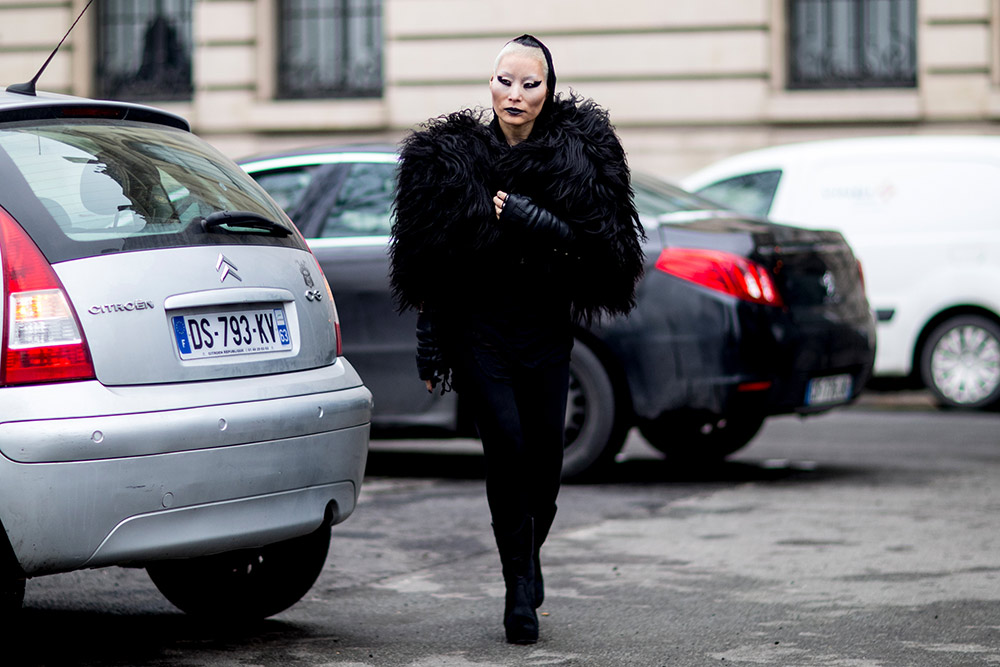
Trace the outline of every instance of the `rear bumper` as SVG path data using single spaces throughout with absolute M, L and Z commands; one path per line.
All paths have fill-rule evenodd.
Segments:
M 748 303 L 709 290 L 676 285 L 676 279 L 650 275 L 643 286 L 653 288 L 641 294 L 636 312 L 626 320 L 618 320 L 602 337 L 622 361 L 637 419 L 654 419 L 667 412 L 690 411 L 720 415 L 742 412 L 765 415 L 818 412 L 855 399 L 870 375 L 875 353 L 875 324 L 869 312 L 858 312 L 849 317 L 835 311 L 808 314 Z M 853 381 L 850 396 L 838 403 L 807 405 L 807 386 L 811 379 L 849 373 Z
M 92 416 L 0 422 L 0 518 L 19 566 L 27 576 L 117 564 L 139 564 L 158 559 L 191 557 L 263 545 L 309 533 L 325 522 L 339 523 L 353 512 L 364 472 L 368 448 L 371 395 L 359 382 L 329 382 L 332 370 L 255 380 L 267 388 L 254 388 L 252 379 L 137 389 L 144 398 L 117 401 L 121 405 L 153 404 L 158 393 L 167 404 L 180 390 L 190 398 L 205 398 L 206 385 L 214 385 L 213 395 L 250 399 L 182 408 L 175 397 L 169 410 L 147 410 Z M 85 394 L 117 393 L 94 383 L 78 383 L 77 390 Z M 335 390 L 298 393 L 303 386 L 330 386 L 356 384 Z M 88 401 L 116 401 L 92 396 Z

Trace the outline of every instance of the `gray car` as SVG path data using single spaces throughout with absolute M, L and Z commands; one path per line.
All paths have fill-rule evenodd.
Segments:
M 0 252 L 3 274 L 0 430 L 0 582 L 4 611 L 19 608 L 27 577 L 115 565 L 145 567 L 164 596 L 186 612 L 221 618 L 268 616 L 292 605 L 311 587 L 326 561 L 331 526 L 346 519 L 355 508 L 367 456 L 372 395 L 340 351 L 339 323 L 331 291 L 313 253 L 280 208 L 235 164 L 192 134 L 182 118 L 143 106 L 6 90 L 0 94 Z
M 802 229 L 722 210 L 717 205 L 651 177 L 633 173 L 635 202 L 647 232 L 645 274 L 638 286 L 636 309 L 629 315 L 574 328 L 566 422 L 563 476 L 577 479 L 598 474 L 616 458 L 631 427 L 637 427 L 648 442 L 680 464 L 715 462 L 747 445 L 770 415 L 820 413 L 854 401 L 870 374 L 875 346 L 874 324 L 857 261 L 840 233 Z M 239 162 L 286 210 L 307 238 L 331 282 L 346 321 L 344 346 L 377 398 L 372 420 L 375 435 L 475 436 L 469 410 L 454 393 L 428 395 L 415 373 L 415 313 L 395 311 L 388 280 L 389 260 L 387 253 L 398 156 L 393 145 L 310 147 L 248 159 Z

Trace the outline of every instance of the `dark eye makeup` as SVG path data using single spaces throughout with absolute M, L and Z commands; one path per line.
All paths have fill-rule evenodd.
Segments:
M 512 83 L 510 79 L 499 75 L 497 75 L 496 78 L 499 83 L 505 86 L 510 86 Z M 539 87 L 542 83 L 542 81 L 535 81 L 531 82 L 527 82 L 522 86 L 527 89 L 531 89 Z

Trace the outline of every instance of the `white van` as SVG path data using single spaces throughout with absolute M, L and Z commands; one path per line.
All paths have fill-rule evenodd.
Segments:
M 811 142 L 764 149 L 726 159 L 693 174 L 681 183 L 688 189 L 740 211 L 806 227 L 835 229 L 843 233 L 863 266 L 870 303 L 876 312 L 878 343 L 874 372 L 878 376 L 918 376 L 944 404 L 957 407 L 982 408 L 1000 405 L 1000 137 L 953 136 L 943 137 L 900 136 Z

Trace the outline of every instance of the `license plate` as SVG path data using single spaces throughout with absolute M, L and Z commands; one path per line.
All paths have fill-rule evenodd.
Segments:
M 806 394 L 806 405 L 817 405 L 846 402 L 850 398 L 852 389 L 852 376 L 848 374 L 844 374 L 826 377 L 816 378 L 809 381 Z
M 182 360 L 291 350 L 290 335 L 283 308 L 271 308 L 172 316 L 171 321 L 177 347 Z

